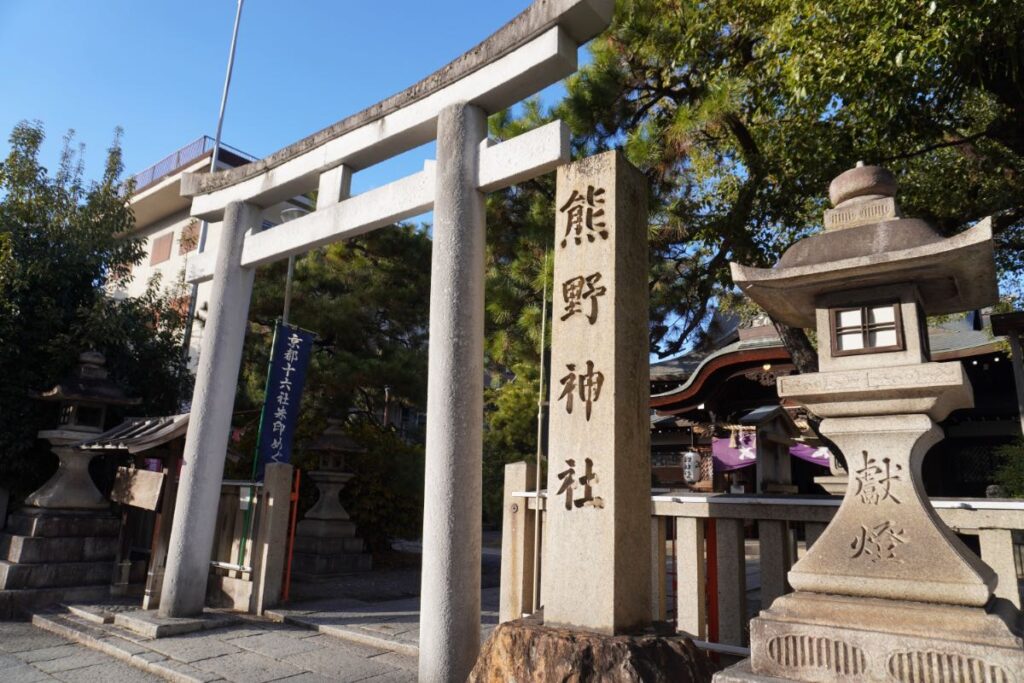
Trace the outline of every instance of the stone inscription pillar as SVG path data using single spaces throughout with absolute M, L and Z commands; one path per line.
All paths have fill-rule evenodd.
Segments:
M 551 405 L 544 585 L 545 624 L 612 634 L 627 632 L 651 622 L 651 521 L 649 427 L 647 190 L 645 178 L 618 152 L 607 152 L 559 169 L 557 179 L 551 386 Z
M 476 189 L 480 145 L 486 137 L 486 114 L 474 105 L 458 104 L 444 108 L 438 119 L 436 191 L 431 272 L 424 518 L 419 665 L 419 680 L 435 683 L 465 681 L 477 658 L 480 645 L 481 485 L 482 465 L 485 207 L 483 194 Z
M 240 266 L 245 232 L 260 230 L 260 207 L 236 202 L 227 205 L 217 254 L 208 315 L 197 372 L 176 503 L 176 511 L 169 546 L 160 604 L 160 615 L 183 618 L 200 614 L 204 606 L 214 530 L 219 501 L 235 395 L 255 270 Z

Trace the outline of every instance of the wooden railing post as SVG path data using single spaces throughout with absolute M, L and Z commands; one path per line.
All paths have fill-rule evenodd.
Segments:
M 506 465 L 504 486 L 503 505 L 501 569 L 499 618 L 500 623 L 521 618 L 524 613 L 532 610 L 533 586 L 534 525 L 537 513 L 529 509 L 528 499 L 514 497 L 512 493 L 533 490 L 536 468 L 533 463 L 518 462 Z
M 677 624 L 677 630 L 700 640 L 708 637 L 706 619 L 706 577 L 704 520 L 700 518 L 675 517 L 676 530 L 675 549 Z
M 744 527 L 743 519 L 716 519 L 717 549 L 717 565 L 718 643 L 740 646 L 745 645 L 747 620 Z
M 994 592 L 997 597 L 1007 599 L 1020 609 L 1021 603 L 1013 546 L 1012 531 L 1005 529 L 979 529 L 979 536 L 981 555 L 981 559 L 996 572 L 999 580 Z
M 652 569 L 651 573 L 652 609 L 652 620 L 657 621 L 663 621 L 667 619 L 667 609 L 666 524 L 667 518 L 654 516 L 651 519 L 651 555 Z
M 791 536 L 788 522 L 772 520 L 758 520 L 760 558 L 761 602 L 762 609 L 767 609 L 775 599 L 789 592 L 787 577 L 788 572 L 791 567 Z

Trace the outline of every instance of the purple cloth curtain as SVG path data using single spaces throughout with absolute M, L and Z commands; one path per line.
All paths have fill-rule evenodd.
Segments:
M 814 447 L 801 443 L 791 446 L 789 450 L 791 455 L 814 464 L 825 467 L 829 467 L 829 460 L 830 452 L 828 448 L 824 447 Z
M 715 437 L 712 441 L 712 452 L 715 471 L 720 472 L 730 471 L 756 464 L 756 435 L 753 431 L 737 433 L 735 440 L 735 446 L 731 445 L 731 439 L 727 437 Z M 828 467 L 829 463 L 829 450 L 823 447 L 817 448 L 803 444 L 796 444 L 790 447 L 790 455 L 819 466 Z
M 737 433 L 735 440 L 735 447 L 731 445 L 731 439 L 727 437 L 715 437 L 712 441 L 712 452 L 714 463 L 714 468 L 716 472 L 730 471 L 756 464 L 756 437 L 754 431 Z

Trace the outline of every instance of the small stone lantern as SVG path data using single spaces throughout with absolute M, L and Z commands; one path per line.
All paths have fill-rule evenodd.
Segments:
M 329 419 L 327 428 L 308 449 L 318 456 L 318 469 L 307 473 L 318 488 L 318 499 L 297 525 L 294 558 L 294 573 L 297 578 L 305 580 L 323 580 L 342 573 L 370 570 L 371 556 L 363 551 L 363 541 L 355 535 L 356 528 L 340 501 L 339 494 L 355 474 L 345 471 L 345 454 L 364 453 L 366 449 L 351 439 L 344 431 L 343 422 L 338 419 Z
M 772 269 L 731 266 L 735 283 L 778 322 L 817 330 L 820 372 L 778 378 L 778 393 L 823 418 L 820 429 L 844 454 L 850 473 L 843 503 L 829 526 L 787 576 L 796 592 L 779 598 L 751 622 L 751 658 L 718 674 L 715 681 L 825 680 L 971 682 L 1016 680 L 1024 668 L 1024 651 L 1016 624 L 1022 615 L 1008 602 L 992 599 L 997 576 L 938 518 L 923 488 L 920 467 L 927 451 L 945 436 L 937 424 L 952 411 L 973 406 L 972 387 L 960 362 L 931 362 L 925 317 L 982 308 L 998 299 L 990 220 L 945 239 L 924 220 L 903 218 L 895 200 L 896 180 L 887 170 L 872 166 L 859 166 L 838 176 L 829 187 L 834 208 L 825 214 L 825 232 L 796 242 Z
M 137 405 L 141 399 L 128 397 L 123 389 L 109 378 L 104 355 L 96 351 L 85 351 L 79 357 L 79 364 L 72 374 L 50 389 L 32 395 L 35 399 L 61 403 L 58 428 L 38 432 L 38 437 L 47 440 L 60 460 L 59 469 L 44 485 L 26 498 L 26 504 L 31 507 L 53 509 L 105 510 L 110 504 L 96 488 L 89 473 L 89 464 L 96 452 L 69 447 L 103 431 L 107 407 Z

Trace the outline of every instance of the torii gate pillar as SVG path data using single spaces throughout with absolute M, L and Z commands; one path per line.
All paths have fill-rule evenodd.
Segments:
M 487 130 L 486 113 L 474 105 L 454 104 L 441 111 L 438 122 L 437 169 L 431 275 L 425 482 L 419 668 L 420 681 L 465 681 L 477 658 L 480 642 L 480 599 L 484 304 L 485 197 L 477 188 L 479 151 Z
M 431 298 L 420 659 L 420 679 L 431 683 L 466 680 L 479 651 L 485 224 L 484 195 L 551 171 L 570 160 L 569 128 L 559 120 L 493 145 L 486 142 L 486 113 L 500 111 L 577 71 L 577 49 L 610 25 L 615 0 L 535 0 L 526 10 L 473 49 L 411 87 L 258 161 L 215 173 L 185 174 L 181 193 L 192 198 L 191 215 L 210 221 L 224 220 L 225 235 L 216 254 L 195 254 L 188 267 L 188 282 L 215 281 L 197 378 L 185 465 L 177 505 L 183 524 L 176 519 L 160 608 L 166 616 L 193 616 L 201 611 L 213 528 L 214 493 L 219 488 L 254 268 L 434 210 Z M 436 133 L 438 160 L 424 163 L 424 170 L 352 197 L 339 197 L 340 178 L 429 142 Z M 257 211 L 319 187 L 317 210 L 290 222 L 287 230 L 256 231 Z

